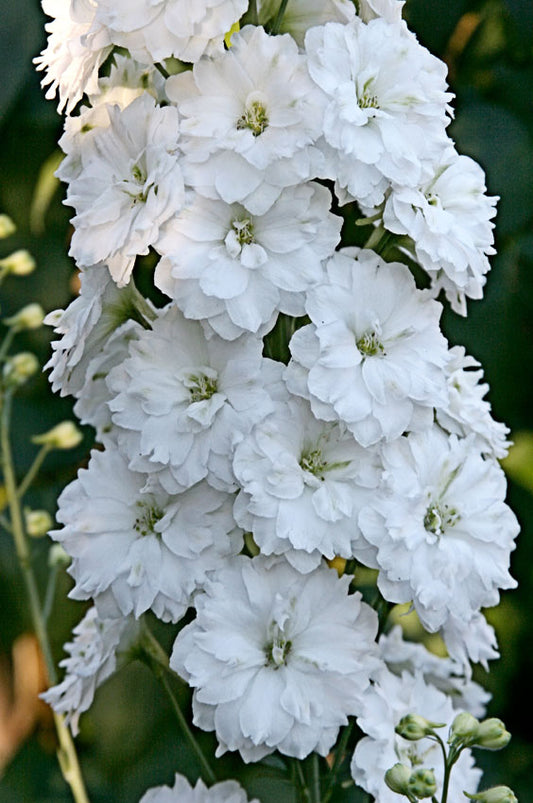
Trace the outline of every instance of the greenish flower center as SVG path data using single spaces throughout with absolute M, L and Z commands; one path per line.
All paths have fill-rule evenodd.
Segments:
M 285 640 L 279 632 L 270 644 L 267 645 L 266 650 L 266 666 L 270 667 L 276 670 L 286 663 L 287 658 L 291 650 L 292 644 L 291 640 Z
M 254 228 L 252 220 L 249 218 L 244 218 L 241 220 L 235 220 L 232 222 L 232 226 L 236 234 L 237 240 L 241 246 L 254 242 Z
M 204 374 L 190 375 L 188 385 L 192 403 L 210 399 L 217 391 L 217 383 L 216 378 L 210 377 Z
M 427 510 L 424 519 L 424 527 L 427 531 L 439 536 L 443 535 L 446 529 L 454 526 L 460 518 L 458 512 L 453 508 L 445 504 L 431 504 Z
M 149 190 L 154 186 L 153 184 L 145 189 L 145 185 L 147 178 L 146 172 L 143 169 L 138 163 L 135 163 L 131 169 L 131 178 L 123 180 L 123 192 L 129 196 L 132 200 L 132 206 L 133 206 L 140 202 L 145 203 L 148 197 Z M 157 186 L 155 190 L 157 193 Z
M 324 475 L 329 467 L 327 461 L 324 460 L 320 449 L 316 448 L 315 449 L 304 452 L 301 457 L 299 465 L 303 470 L 312 474 L 322 480 L 324 480 Z
M 358 104 L 361 109 L 374 108 L 379 108 L 378 97 L 369 93 L 365 92 L 358 100 Z
M 247 128 L 251 130 L 255 138 L 263 133 L 268 126 L 269 122 L 267 112 L 263 104 L 258 101 L 252 101 L 247 107 L 243 115 L 238 119 L 236 127 L 240 130 Z
M 374 331 L 370 331 L 363 334 L 363 336 L 356 341 L 356 346 L 359 352 L 364 356 L 385 356 L 386 352 L 384 346 L 380 340 L 378 334 Z
M 149 502 L 139 500 L 135 503 L 139 510 L 139 514 L 136 519 L 134 525 L 134 529 L 142 536 L 155 535 L 159 536 L 161 534 L 155 532 L 155 525 L 164 517 L 164 512 L 153 502 Z

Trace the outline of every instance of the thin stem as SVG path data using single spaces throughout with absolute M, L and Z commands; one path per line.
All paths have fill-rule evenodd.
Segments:
M 0 514 L 0 524 L 7 532 L 12 533 L 12 528 L 9 522 L 4 516 Z
M 337 781 L 337 777 L 344 758 L 348 742 L 354 726 L 354 721 L 352 720 L 344 729 L 335 752 L 334 762 L 329 777 L 327 788 L 322 803 L 327 803 L 331 798 Z
M 47 455 L 51 450 L 50 444 L 43 444 L 43 445 L 37 454 L 30 468 L 17 489 L 17 495 L 19 499 L 22 499 L 31 485 Z
M 170 74 L 161 63 L 156 62 L 154 65 L 161 75 L 166 79 L 170 76 Z
M 15 328 L 11 327 L 6 334 L 2 344 L 0 348 L 0 362 L 2 362 L 6 357 L 16 332 L 15 333 Z
M 295 777 L 296 784 L 298 797 L 299 801 L 306 801 L 308 798 L 308 791 L 306 787 L 306 783 L 301 763 L 298 759 L 292 759 L 292 763 L 293 773 Z
M 310 801 L 313 803 L 321 803 L 320 773 L 319 758 L 317 753 L 313 753 L 311 757 L 311 770 Z
M 70 787 L 76 803 L 90 803 L 85 787 L 74 742 L 71 733 L 64 721 L 63 715 L 54 712 L 54 719 L 59 742 L 59 747 L 57 752 L 57 756 L 64 779 Z
M 367 241 L 364 247 L 372 250 L 379 255 L 382 255 L 388 246 L 393 235 L 382 226 L 378 226 L 374 230 Z
M 282 0 L 277 14 L 273 23 L 270 29 L 270 34 L 275 35 L 279 33 L 288 2 L 288 0 Z
M 46 590 L 42 615 L 46 624 L 50 617 L 52 611 L 55 595 L 58 573 L 58 566 L 56 565 L 51 567 Z

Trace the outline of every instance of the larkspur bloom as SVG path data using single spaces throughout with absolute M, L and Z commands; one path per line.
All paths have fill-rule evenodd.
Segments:
M 384 779 L 385 772 L 399 761 L 412 770 L 422 767 L 434 769 L 438 789 L 442 791 L 444 764 L 440 747 L 435 741 L 426 737 L 418 741 L 409 741 L 395 733 L 395 729 L 402 717 L 412 713 L 418 714 L 433 722 L 450 725 L 457 713 L 453 707 L 450 697 L 425 681 L 422 675 L 405 672 L 399 677 L 385 669 L 379 674 L 376 682 L 363 695 L 363 711 L 357 720 L 359 726 L 366 735 L 357 744 L 351 765 L 352 776 L 357 784 L 368 792 L 380 803 L 397 803 L 399 796 L 387 786 Z M 462 803 L 464 799 L 463 791 L 476 792 L 482 771 L 475 767 L 471 751 L 467 749 L 462 752 L 452 772 L 448 794 L 448 803 Z
M 366 205 L 380 204 L 391 180 L 406 183 L 408 177 L 415 184 L 424 174 L 424 160 L 435 158 L 442 148 L 450 112 L 449 102 L 452 96 L 446 91 L 445 65 L 429 53 L 403 25 L 390 23 L 380 18 L 366 24 L 356 17 L 350 24 L 331 23 L 308 30 L 305 41 L 310 75 L 323 92 L 323 133 L 330 172 L 329 177 L 336 180 L 337 192 L 341 202 L 353 198 Z
M 231 465 L 234 446 L 254 425 L 272 410 L 273 403 L 266 386 L 281 382 L 281 365 L 262 357 L 262 342 L 250 334 L 234 342 L 225 341 L 215 335 L 206 340 L 200 323 L 185 319 L 176 307 L 171 306 L 160 312 L 151 329 L 144 332 L 130 347 L 130 357 L 110 375 L 108 382 L 115 396 L 109 403 L 114 424 L 123 430 L 123 436 L 118 435 L 121 447 L 128 456 L 132 467 L 159 474 L 161 481 L 170 492 L 178 492 L 206 477 L 210 484 L 225 490 L 235 490 L 235 482 Z
M 289 35 L 270 36 L 260 27 L 246 26 L 232 37 L 232 47 L 215 59 L 199 61 L 191 71 L 172 76 L 167 81 L 166 89 L 168 97 L 180 108 L 182 134 L 180 145 L 185 155 L 184 168 L 187 183 L 207 197 L 220 197 L 228 203 L 243 203 L 252 214 L 264 214 L 285 187 L 312 179 L 317 175 L 315 163 L 318 153 L 312 146 L 321 133 L 318 99 L 319 92 L 307 74 L 305 57 L 299 53 L 296 43 Z
M 497 638 L 494 629 L 486 620 L 482 612 L 476 612 L 472 617 L 467 619 L 463 616 L 450 616 L 441 630 L 441 634 L 449 654 L 457 663 L 463 665 L 466 677 L 472 676 L 471 662 L 481 664 L 488 671 L 488 661 L 499 658 Z
M 482 608 L 497 605 L 500 589 L 514 588 L 516 584 L 508 571 L 510 556 L 519 527 L 514 515 L 505 503 L 506 484 L 503 472 L 493 459 L 484 459 L 475 446 L 475 438 L 459 439 L 455 436 L 447 436 L 435 425 L 432 429 L 400 438 L 384 447 L 382 453 L 385 476 L 382 491 L 360 515 L 359 524 L 365 538 L 376 550 L 374 567 L 379 569 L 378 587 L 387 601 L 412 603 L 424 627 L 433 633 L 447 624 L 452 616 L 467 622 Z
M 72 221 L 75 228 L 69 252 L 82 267 L 104 261 L 118 286 L 128 283 L 137 255 L 147 254 L 150 246 L 157 244 L 160 226 L 181 209 L 184 199 L 184 186 L 178 151 L 179 126 L 177 110 L 171 106 L 159 107 L 150 93 L 144 93 L 121 111 L 116 105 L 109 108 L 110 126 L 96 130 L 93 137 L 84 140 L 85 147 L 80 149 L 81 167 L 78 174 L 68 185 L 66 204 L 74 207 L 76 214 Z
M 218 572 L 196 599 L 197 618 L 178 634 L 170 660 L 171 666 L 195 689 L 193 697 L 194 723 L 202 729 L 216 732 L 219 744 L 217 756 L 229 750 L 238 750 L 245 762 L 256 761 L 277 749 L 285 755 L 303 758 L 314 750 L 325 757 L 334 743 L 340 726 L 346 724 L 348 715 L 359 712 L 361 694 L 368 686 L 370 673 L 376 669 L 376 647 L 377 615 L 362 601 L 359 593 L 348 596 L 349 576 L 339 578 L 335 571 L 323 566 L 306 575 L 300 574 L 284 560 L 239 557 Z
M 338 555 L 349 559 L 356 548 L 364 550 L 367 543 L 362 543 L 357 522 L 358 514 L 379 485 L 381 464 L 376 450 L 362 448 L 342 424 L 319 421 L 313 415 L 307 402 L 293 397 L 286 403 L 277 405 L 275 412 L 256 426 L 236 448 L 234 462 L 235 475 L 242 489 L 235 500 L 234 516 L 241 526 L 252 533 L 263 554 L 283 554 L 299 571 L 307 572 L 318 566 L 324 556 L 331 559 Z
M 340 238 L 341 218 L 330 213 L 331 195 L 327 189 L 314 182 L 285 189 L 271 208 L 264 215 L 252 215 L 244 206 L 194 196 L 184 210 L 167 224 L 157 249 L 164 257 L 156 267 L 155 284 L 174 300 L 188 318 L 207 319 L 221 336 L 230 339 L 244 331 L 259 332 L 272 326 L 279 311 L 295 316 L 304 315 L 305 291 L 319 283 L 323 278 L 322 261 L 332 255 Z
M 59 497 L 57 519 L 64 528 L 49 533 L 73 558 L 69 571 L 76 583 L 70 595 L 77 599 L 93 598 L 102 617 L 118 617 L 133 614 L 137 617 L 149 609 L 164 621 L 177 621 L 189 606 L 192 593 L 205 582 L 208 573 L 230 556 L 239 552 L 243 541 L 231 514 L 232 498 L 202 483 L 177 496 L 171 496 L 154 482 L 146 489 L 147 476 L 129 469 L 123 456 L 115 449 L 93 453 L 87 469 L 80 470 L 78 478 L 67 486 Z
M 99 617 L 95 607 L 91 607 L 73 631 L 74 639 L 65 645 L 65 649 L 70 655 L 58 664 L 66 669 L 66 674 L 61 683 L 48 689 L 41 697 L 57 712 L 65 715 L 65 722 L 76 736 L 79 731 L 79 716 L 90 708 L 97 688 L 116 671 L 118 665 L 128 659 L 128 653 L 139 635 L 139 625 L 133 617 L 107 619 Z
M 290 391 L 310 399 L 312 410 L 321 419 L 343 421 L 360 443 L 366 447 L 382 439 L 393 440 L 407 430 L 431 425 L 433 418 L 433 406 L 447 404 L 447 390 L 443 369 L 447 361 L 447 344 L 439 329 L 441 306 L 416 289 L 413 277 L 407 267 L 398 263 L 386 263 L 373 251 L 361 250 L 354 259 L 347 254 L 338 253 L 327 263 L 327 280 L 308 292 L 306 309 L 312 323 L 296 331 L 290 342 L 292 360 L 285 375 Z
M 184 776 L 176 774 L 173 787 L 161 786 L 148 790 L 138 803 L 247 803 L 248 799 L 242 787 L 235 781 L 231 780 L 218 783 L 208 789 L 200 778 L 193 788 Z M 249 803 L 260 803 L 256 798 Z

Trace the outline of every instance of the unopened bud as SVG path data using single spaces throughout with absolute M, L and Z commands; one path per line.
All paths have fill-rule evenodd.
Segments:
M 73 422 L 68 420 L 60 423 L 48 431 L 33 437 L 32 442 L 38 445 L 46 445 L 53 449 L 67 450 L 76 447 L 81 442 L 83 437 L 80 431 Z
M 65 550 L 60 544 L 57 543 L 52 545 L 48 553 L 48 564 L 50 568 L 60 567 L 69 565 L 71 561 L 71 558 Z
M 16 226 L 8 215 L 4 214 L 0 214 L 0 239 L 6 238 L 12 235 L 16 230 Z
M 384 779 L 387 786 L 394 792 L 405 795 L 408 794 L 407 788 L 411 774 L 411 770 L 407 766 L 400 763 L 397 763 L 387 771 Z
M 419 768 L 412 773 L 408 782 L 407 789 L 407 794 L 420 799 L 431 797 L 436 793 L 437 789 L 436 779 L 432 769 Z
M 10 255 L 0 260 L 0 270 L 18 276 L 24 276 L 33 272 L 36 266 L 36 263 L 33 257 L 27 250 L 22 249 L 14 252 Z
M 506 729 L 504 724 L 500 719 L 494 718 L 490 718 L 480 722 L 474 744 L 475 746 L 490 750 L 498 750 L 507 746 L 511 738 L 511 734 Z
M 39 538 L 47 534 L 53 525 L 53 520 L 47 510 L 35 510 L 25 509 L 24 512 L 25 524 L 27 533 L 30 537 Z
M 476 794 L 471 795 L 465 792 L 464 793 L 469 799 L 477 801 L 481 803 L 518 803 L 518 800 L 511 789 L 506 786 L 497 786 Z
M 38 329 L 43 323 L 45 314 L 40 304 L 36 303 L 30 303 L 21 309 L 13 316 L 4 320 L 6 325 L 18 331 L 32 329 Z
M 7 360 L 4 366 L 3 375 L 7 384 L 18 386 L 22 385 L 39 370 L 39 362 L 36 356 L 30 352 L 20 352 Z
M 416 741 L 433 734 L 435 728 L 444 727 L 444 723 L 438 723 L 432 722 L 417 714 L 408 714 L 401 719 L 395 729 L 397 734 L 410 741 Z
M 456 716 L 451 725 L 448 743 L 459 742 L 465 744 L 474 742 L 477 736 L 480 723 L 474 716 L 467 712 L 461 712 Z

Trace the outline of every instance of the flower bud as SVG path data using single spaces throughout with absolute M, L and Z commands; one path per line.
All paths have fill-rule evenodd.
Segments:
M 36 356 L 30 352 L 20 352 L 7 360 L 4 366 L 3 373 L 6 383 L 13 386 L 21 386 L 39 370 L 39 362 Z
M 24 512 L 25 524 L 27 533 L 30 537 L 39 538 L 47 534 L 53 525 L 53 520 L 47 510 L 35 510 L 25 509 Z
M 410 776 L 407 787 L 407 794 L 417 798 L 421 799 L 433 796 L 437 790 L 437 786 L 435 776 L 432 769 L 417 768 Z
M 476 794 L 471 795 L 465 792 L 464 793 L 470 800 L 480 801 L 480 803 L 518 803 L 518 800 L 511 789 L 506 786 L 497 786 Z
M 8 215 L 4 214 L 0 214 L 0 239 L 6 238 L 12 235 L 16 230 L 16 226 Z
M 48 566 L 51 568 L 66 566 L 70 565 L 71 559 L 61 544 L 55 542 L 51 547 L 48 553 Z
M 395 729 L 397 734 L 410 741 L 417 741 L 429 735 L 433 734 L 435 728 L 444 727 L 444 723 L 438 723 L 432 722 L 421 716 L 416 714 L 408 714 L 401 719 Z
M 500 719 L 494 718 L 490 718 L 482 721 L 479 725 L 476 737 L 473 743 L 475 746 L 490 750 L 498 750 L 507 746 L 511 738 L 511 734 L 506 729 L 504 724 Z
M 53 449 L 65 450 L 76 447 L 81 442 L 83 437 L 80 431 L 73 422 L 68 420 L 60 423 L 48 431 L 32 438 L 33 443 L 39 445 L 46 445 Z
M 43 323 L 45 314 L 40 304 L 36 303 L 30 303 L 21 309 L 13 316 L 4 320 L 6 325 L 18 331 L 26 329 L 38 329 Z
M 14 252 L 6 258 L 0 260 L 0 272 L 10 273 L 17 276 L 24 276 L 32 273 L 36 266 L 35 260 L 27 250 L 22 249 Z
M 474 742 L 477 736 L 480 722 L 474 716 L 467 712 L 461 712 L 456 716 L 451 725 L 448 743 L 456 742 L 460 742 L 464 744 L 470 744 Z
M 397 763 L 385 773 L 385 782 L 392 791 L 399 794 L 408 795 L 407 787 L 411 774 L 411 770 L 406 766 L 400 763 Z

